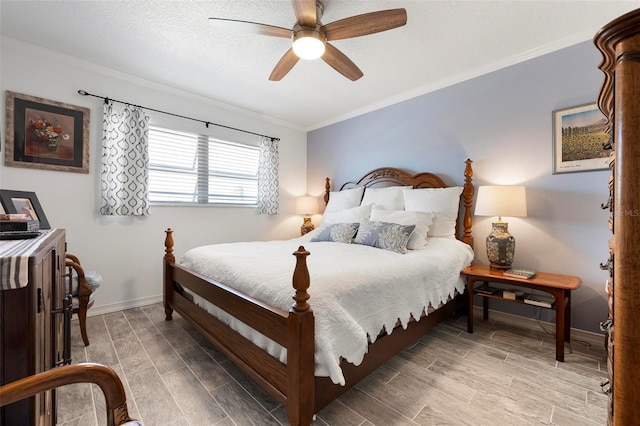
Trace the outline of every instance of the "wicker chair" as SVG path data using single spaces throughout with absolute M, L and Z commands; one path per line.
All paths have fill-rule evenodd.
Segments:
M 100 276 L 94 271 L 85 271 L 81 265 L 78 257 L 72 254 L 66 253 L 66 264 L 68 271 L 66 277 L 69 290 L 73 297 L 72 312 L 78 315 L 79 322 L 82 338 L 85 346 L 89 346 L 89 341 L 86 328 L 86 319 L 88 309 L 93 305 L 95 293 L 101 282 Z
M 116 373 L 110 368 L 99 364 L 89 363 L 81 363 L 81 364 L 62 366 L 18 380 L 0 387 L 0 407 L 7 405 L 28 397 L 65 385 L 79 383 L 95 383 L 100 387 L 105 397 L 108 426 L 124 425 L 131 426 L 143 424 L 132 419 L 128 415 L 125 391 L 121 381 Z

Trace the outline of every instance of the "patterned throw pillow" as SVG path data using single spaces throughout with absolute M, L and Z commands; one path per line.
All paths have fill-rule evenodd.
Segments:
M 405 225 L 383 222 L 375 222 L 367 219 L 362 219 L 355 238 L 354 243 L 366 245 L 391 251 L 403 254 L 407 252 L 407 244 L 416 225 Z
M 359 223 L 334 223 L 322 226 L 318 231 L 317 235 L 310 240 L 311 242 L 328 241 L 346 243 L 350 244 L 355 236 L 359 226 Z
M 407 246 L 409 250 L 421 249 L 427 245 L 427 239 L 428 231 L 433 219 L 433 213 L 413 211 L 395 210 L 388 210 L 380 209 L 374 204 L 369 218 L 370 220 L 380 222 L 395 223 L 403 225 L 417 225 L 411 236 Z

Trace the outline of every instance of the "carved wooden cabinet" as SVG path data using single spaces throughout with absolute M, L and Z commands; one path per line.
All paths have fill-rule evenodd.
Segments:
M 609 183 L 609 201 L 603 205 L 610 209 L 609 227 L 613 233 L 609 243 L 609 260 L 601 266 L 610 273 L 606 288 L 609 296 L 608 353 L 609 389 L 608 425 L 637 425 L 640 417 L 640 8 L 620 17 L 603 27 L 595 37 L 594 42 L 604 56 L 600 68 L 606 76 L 598 100 L 599 107 L 608 118 L 608 128 L 612 137 L 610 162 L 612 173 Z
M 0 383 L 5 384 L 30 375 L 70 362 L 69 323 L 71 318 L 70 309 L 64 309 L 70 301 L 67 293 L 63 275 L 65 271 L 65 230 L 53 229 L 31 240 L 0 241 L 0 276 L 2 283 L 0 294 Z M 52 425 L 56 423 L 55 399 L 55 391 L 50 391 L 0 408 L 0 425 Z M 21 284 L 16 280 L 19 269 L 14 266 L 20 257 L 27 260 L 22 276 L 26 275 L 26 286 L 17 289 Z

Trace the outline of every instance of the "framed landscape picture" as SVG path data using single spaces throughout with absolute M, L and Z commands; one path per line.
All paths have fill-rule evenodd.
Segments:
M 9 166 L 84 173 L 89 173 L 89 131 L 90 109 L 13 92 L 6 90 L 6 127 L 5 150 L 5 165 Z
M 608 169 L 608 163 L 609 151 L 602 148 L 608 141 L 610 136 L 605 131 L 607 120 L 598 107 L 596 102 L 569 108 L 553 111 L 553 174 L 599 170 Z

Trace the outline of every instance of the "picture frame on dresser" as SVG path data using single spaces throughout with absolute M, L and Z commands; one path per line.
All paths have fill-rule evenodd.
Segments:
M 18 214 L 22 213 L 28 215 L 30 220 L 35 220 L 39 221 L 39 229 L 50 229 L 50 225 L 42 207 L 35 192 L 14 190 L 0 189 L 0 202 L 2 209 L 7 214 Z
M 609 151 L 602 148 L 609 140 L 609 134 L 605 132 L 607 120 L 595 102 L 562 109 L 554 110 L 552 116 L 553 120 L 553 174 L 558 174 L 609 169 L 608 163 Z
M 89 138 L 90 108 L 83 107 L 14 92 L 6 90 L 6 113 L 5 166 L 83 173 L 89 173 Z

